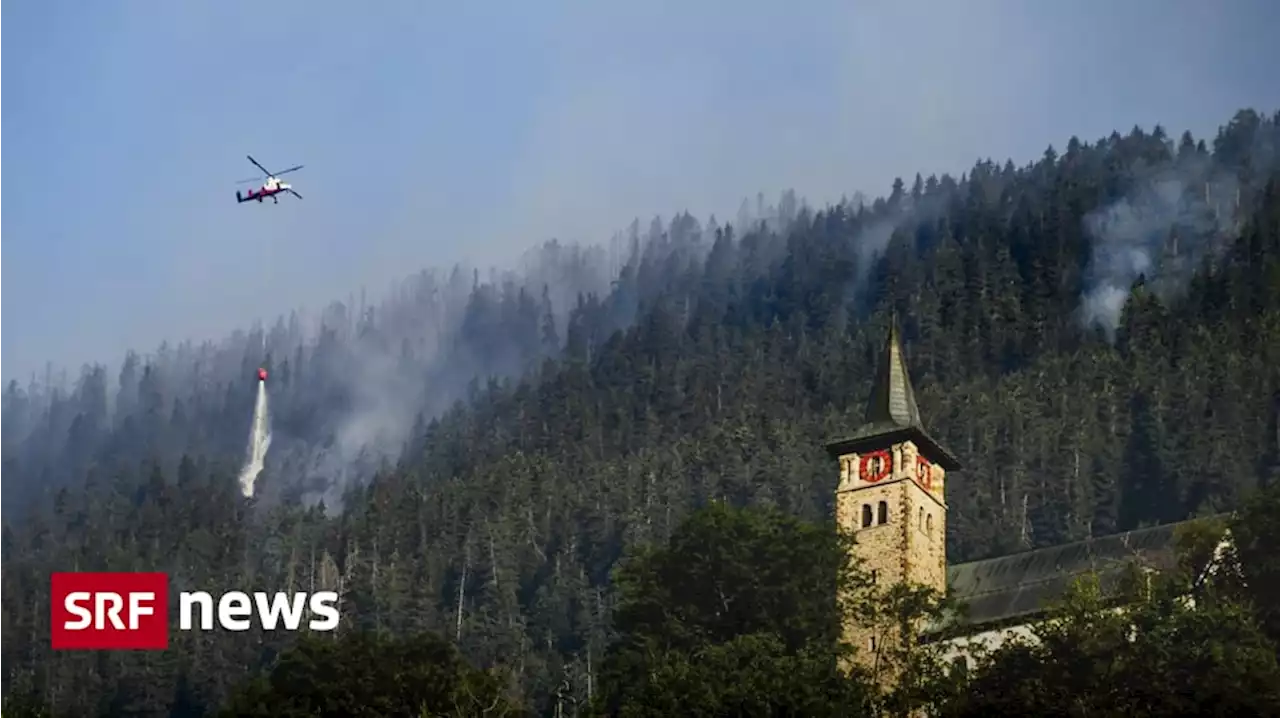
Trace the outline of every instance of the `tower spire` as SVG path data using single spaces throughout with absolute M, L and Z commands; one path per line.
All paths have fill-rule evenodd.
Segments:
M 881 355 L 865 410 L 863 423 L 850 437 L 829 444 L 828 449 L 833 455 L 856 452 L 869 448 L 877 448 L 907 439 L 914 440 L 928 456 L 946 469 L 953 470 L 961 467 L 953 455 L 929 436 L 923 424 L 906 364 L 896 312 L 892 311 L 890 317 L 888 336 Z
M 864 424 L 857 433 L 868 435 L 910 427 L 924 429 L 903 354 L 896 313 L 891 314 L 888 338 L 876 373 L 872 390 L 868 400 L 864 417 Z

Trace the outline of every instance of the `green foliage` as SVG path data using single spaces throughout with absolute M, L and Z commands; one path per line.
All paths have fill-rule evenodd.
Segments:
M 620 699 L 610 714 L 623 718 L 682 716 L 802 716 L 825 717 L 871 715 L 871 693 L 863 683 L 841 674 L 828 651 L 789 651 L 776 633 L 753 633 L 686 651 L 657 651 L 646 656 L 645 675 L 639 684 L 622 686 Z
M 602 672 L 601 710 L 618 716 L 697 715 L 846 715 L 841 707 L 863 705 L 872 697 L 864 682 L 840 673 L 842 607 L 835 597 L 864 589 L 866 583 L 848 560 L 850 539 L 830 526 L 808 524 L 774 510 L 745 510 L 714 504 L 691 515 L 664 546 L 642 550 L 618 571 L 619 602 L 615 615 L 616 636 Z
M 1177 574 L 1187 585 L 1194 585 L 1203 581 L 1207 575 L 1217 571 L 1222 557 L 1223 543 L 1227 538 L 1228 521 L 1221 517 L 1215 517 L 1186 522 L 1177 529 L 1174 539 L 1178 559 Z
M 432 634 L 390 639 L 373 634 L 353 633 L 337 639 L 309 638 L 282 654 L 266 675 L 253 680 L 235 693 L 221 715 L 272 718 L 300 718 L 314 716 L 449 716 L 459 718 L 482 715 L 499 717 L 525 715 L 503 695 L 500 680 L 467 664 L 450 643 Z
M 866 582 L 847 559 L 853 541 L 829 526 L 810 524 L 775 509 L 736 509 L 718 502 L 694 513 L 678 527 L 664 547 L 643 549 L 619 569 L 617 577 L 619 596 L 614 616 L 615 630 L 621 634 L 654 642 L 666 649 L 682 650 L 703 644 L 722 642 L 739 635 L 765 633 L 776 634 L 789 651 L 813 642 L 833 644 L 839 639 L 841 614 L 834 596 Z
M 0 712 L 9 718 L 51 718 L 54 714 L 45 701 L 41 700 L 37 697 L 15 691 L 5 696 L 0 706 Z
M 1095 577 L 1080 582 L 1046 621 L 1033 627 L 1031 638 L 1017 637 L 987 655 L 979 657 L 966 682 L 938 711 L 945 716 L 1028 715 L 1092 716 L 1280 715 L 1280 672 L 1273 644 L 1266 638 L 1248 607 L 1226 599 L 1189 603 L 1180 582 L 1156 579 L 1121 608 L 1105 598 Z
M 875 687 L 870 704 L 882 715 L 905 715 L 922 706 L 942 705 L 955 695 L 958 685 L 945 656 L 948 650 L 945 642 L 935 641 L 930 631 L 945 626 L 948 618 L 957 615 L 959 607 L 955 601 L 925 586 L 899 584 L 865 590 L 849 615 L 851 620 L 875 631 L 879 648 L 875 664 L 865 671 L 866 677 Z
M 1245 505 L 1231 524 L 1230 528 L 1239 562 L 1239 570 L 1243 585 L 1241 591 L 1242 597 L 1255 608 L 1264 629 L 1273 642 L 1280 646 L 1280 482 L 1256 493 Z

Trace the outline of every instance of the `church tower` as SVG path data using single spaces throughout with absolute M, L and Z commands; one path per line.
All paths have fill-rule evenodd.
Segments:
M 835 505 L 836 520 L 841 528 L 852 533 L 855 539 L 854 553 L 879 589 L 907 581 L 946 593 L 946 516 L 945 485 L 947 472 L 961 469 L 959 462 L 927 434 L 922 423 L 902 351 L 896 320 L 892 322 L 869 399 L 863 424 L 851 437 L 828 444 L 828 452 L 838 459 L 840 472 Z M 888 637 L 858 624 L 857 617 L 846 618 L 845 636 L 857 650 L 858 662 L 873 670 L 882 663 L 876 659 Z

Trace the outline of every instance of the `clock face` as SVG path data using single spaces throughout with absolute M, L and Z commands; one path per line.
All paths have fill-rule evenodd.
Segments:
M 916 456 L 915 470 L 916 480 L 925 490 L 933 491 L 933 467 L 931 463 L 922 456 Z
M 880 450 L 861 455 L 859 463 L 859 478 L 865 483 L 876 483 L 890 476 L 892 472 L 892 456 L 888 450 Z

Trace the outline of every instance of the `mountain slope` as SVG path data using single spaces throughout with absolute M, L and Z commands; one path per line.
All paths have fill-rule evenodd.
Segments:
M 966 560 L 1230 508 L 1241 494 L 1280 471 L 1280 119 L 1242 110 L 1208 146 L 1186 135 L 1174 143 L 1158 128 L 1068 145 L 1023 168 L 980 161 L 966 176 L 897 180 L 886 198 L 810 211 L 789 197 L 745 226 L 702 226 L 686 215 L 614 245 L 620 268 L 554 284 L 544 268 L 504 283 L 418 278 L 400 297 L 354 321 L 346 305 L 332 309 L 315 339 L 283 321 L 268 335 L 277 429 L 288 441 L 272 444 L 261 498 L 246 502 L 235 492 L 235 464 L 248 429 L 251 382 L 262 335 L 243 335 L 218 348 L 169 350 L 145 366 L 127 363 L 112 407 L 103 370 L 91 369 L 73 392 L 8 390 L 4 401 L 6 500 L 13 481 L 66 488 L 30 494 L 34 508 L 5 524 L 5 691 L 35 690 L 76 713 L 117 700 L 145 711 L 211 703 L 286 640 L 272 635 L 184 636 L 161 657 L 55 655 L 33 637 L 47 634 L 47 573 L 61 567 L 168 570 L 176 586 L 317 585 L 340 590 L 347 629 L 444 631 L 480 663 L 504 667 L 515 690 L 543 705 L 556 686 L 584 698 L 609 631 L 610 569 L 629 545 L 664 538 L 689 508 L 713 498 L 774 504 L 810 518 L 825 516 L 836 476 L 821 446 L 858 423 L 889 312 L 897 311 L 925 424 L 967 467 L 948 483 L 950 560 Z M 459 390 L 474 373 L 506 376 Z M 582 267 L 585 259 L 544 262 L 543 267 Z

